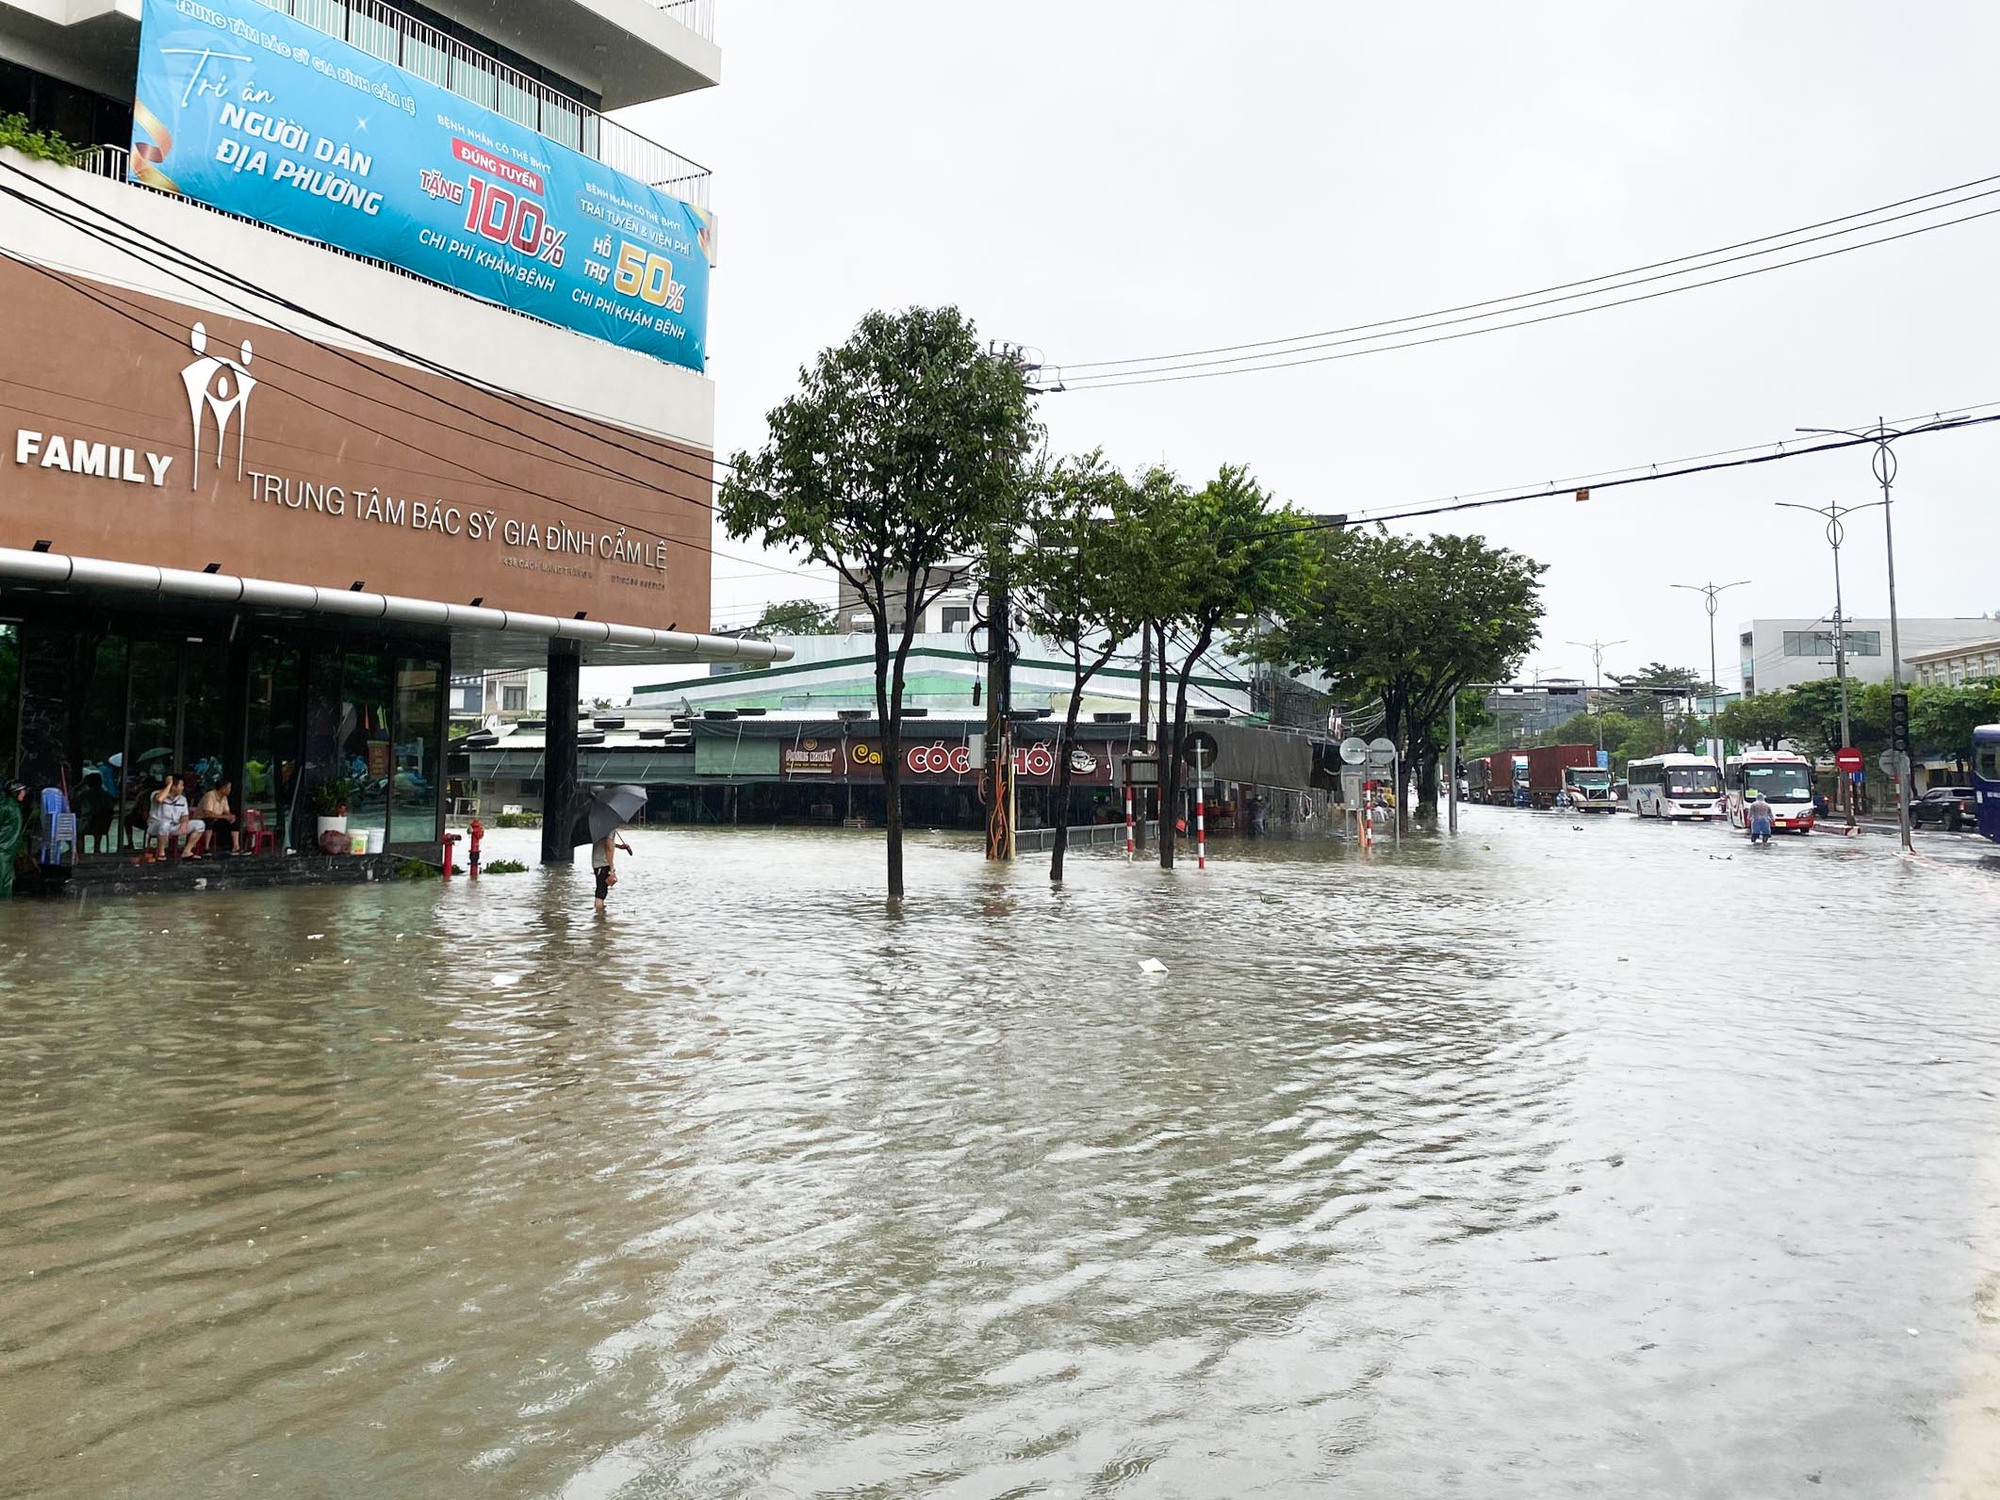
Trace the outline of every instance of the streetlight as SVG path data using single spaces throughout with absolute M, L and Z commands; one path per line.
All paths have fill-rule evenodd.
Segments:
M 1675 584 L 1670 586 L 1703 594 L 1709 621 L 1709 638 L 1711 658 L 1709 736 L 1713 744 L 1719 775 L 1723 769 L 1721 745 L 1716 729 L 1719 690 L 1715 638 L 1715 620 L 1718 610 L 1718 596 L 1726 590 L 1749 584 L 1749 579 L 1724 584 L 1708 583 L 1700 586 Z
M 1775 502 L 1782 508 L 1797 509 L 1826 518 L 1826 535 L 1832 550 L 1836 593 L 1836 606 L 1834 614 L 1834 638 L 1837 678 L 1839 685 L 1841 746 L 1851 746 L 1850 706 L 1845 647 L 1845 618 L 1840 559 L 1840 549 L 1844 540 L 1844 517 L 1854 511 L 1871 508 L 1884 502 L 1873 502 L 1864 506 L 1845 506 L 1836 500 L 1823 507 L 1815 507 L 1789 502 Z M 1853 784 L 1847 772 L 1841 772 L 1846 788 L 1847 830 L 1851 836 L 1856 830 L 1856 814 Z
M 1967 416 L 1956 416 L 1901 429 L 1889 428 L 1881 418 L 1873 428 L 1856 430 L 1842 429 L 1800 428 L 1795 430 L 1810 435 L 1843 436 L 1875 445 L 1871 466 L 1882 488 L 1885 525 L 1885 540 L 1892 664 L 1892 693 L 1902 693 L 1900 649 L 1893 552 L 1892 487 L 1899 467 L 1891 443 L 1901 437 L 1956 427 L 1972 419 Z M 1914 853 L 1909 813 L 1908 774 L 1901 761 L 1897 761 L 1897 802 L 1900 837 L 1905 852 Z
M 1602 662 L 1607 651 L 1612 647 L 1630 643 L 1626 640 L 1606 642 L 1595 641 L 1588 643 L 1571 641 L 1567 644 L 1591 651 L 1593 663 L 1592 691 L 1602 691 Z M 1601 717 L 1593 713 L 1592 718 L 1597 719 L 1598 750 L 1604 750 Z M 1586 696 L 1586 710 L 1590 709 L 1590 700 Z

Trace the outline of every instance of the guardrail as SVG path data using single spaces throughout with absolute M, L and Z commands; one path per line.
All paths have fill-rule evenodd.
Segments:
M 710 206 L 710 170 L 464 42 L 378 0 L 258 0 L 264 5 L 358 48 L 598 160 L 620 172 L 705 209 Z M 697 21 L 713 0 L 653 1 L 677 20 L 681 7 L 689 8 Z

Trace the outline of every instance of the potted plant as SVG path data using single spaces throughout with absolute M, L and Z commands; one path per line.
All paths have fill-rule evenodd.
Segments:
M 354 790 L 352 781 L 341 776 L 320 781 L 314 793 L 314 805 L 318 816 L 317 831 L 323 847 L 327 834 L 338 834 L 344 842 L 346 834 L 349 806 Z

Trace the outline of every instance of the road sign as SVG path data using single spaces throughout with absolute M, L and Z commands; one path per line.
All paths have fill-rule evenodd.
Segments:
M 1892 749 L 1883 752 L 1879 758 L 1878 763 L 1885 774 L 1892 776 L 1908 776 L 1909 756 L 1901 751 Z
M 1379 770 L 1390 769 L 1395 765 L 1397 757 L 1396 746 L 1387 738 L 1377 738 L 1366 745 L 1368 763 L 1371 769 Z
M 1865 763 L 1863 753 L 1849 746 L 1836 751 L 1835 762 L 1840 770 L 1850 773 L 1864 769 Z
M 1368 758 L 1368 743 L 1358 737 L 1348 737 L 1343 739 L 1339 747 L 1340 758 L 1345 764 L 1357 766 L 1363 764 Z
M 1217 755 L 1217 743 L 1214 736 L 1205 731 L 1195 730 L 1187 733 L 1181 744 L 1181 759 L 1189 764 L 1195 764 L 1198 756 L 1201 766 L 1212 768 Z
M 1135 755 L 1126 757 L 1123 761 L 1123 783 L 1130 786 L 1158 786 L 1160 778 L 1159 762 L 1155 758 Z

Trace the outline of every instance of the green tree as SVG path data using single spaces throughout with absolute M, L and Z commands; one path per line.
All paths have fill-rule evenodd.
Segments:
M 1162 645 L 1162 716 L 1169 678 L 1175 688 L 1172 726 L 1160 748 L 1161 816 L 1159 855 L 1162 868 L 1173 868 L 1176 843 L 1175 816 L 1181 803 L 1185 771 L 1177 751 L 1187 737 L 1189 680 L 1225 625 L 1241 619 L 1253 629 L 1261 618 L 1289 615 L 1301 600 L 1315 560 L 1310 519 L 1287 507 L 1272 508 L 1270 495 L 1240 466 L 1224 466 L 1208 484 L 1191 492 L 1160 470 L 1145 476 L 1135 492 L 1138 520 L 1147 532 L 1155 562 L 1146 579 L 1149 603 Z
M 1777 749 L 1781 741 L 1794 736 L 1795 705 L 1788 691 L 1768 691 L 1739 699 L 1725 706 L 1718 717 L 1718 731 L 1726 739 L 1771 750 Z
M 1916 748 L 1953 758 L 1962 764 L 1970 764 L 1973 730 L 1980 725 L 2000 722 L 2000 682 L 1976 682 L 1957 685 L 1935 684 L 1910 688 L 1910 734 Z
M 1056 803 L 1059 810 L 1050 867 L 1050 881 L 1060 884 L 1064 873 L 1077 725 L 1086 687 L 1139 630 L 1153 594 L 1157 557 L 1136 508 L 1133 487 L 1097 454 L 1053 464 L 1038 485 L 1032 525 L 1035 543 L 1016 560 L 1020 605 L 1030 627 L 1065 650 L 1071 669 L 1071 691 L 1058 745 Z
M 1418 775 L 1420 816 L 1434 817 L 1442 722 L 1453 698 L 1472 683 L 1502 681 L 1512 675 L 1539 634 L 1541 563 L 1473 537 L 1444 535 L 1421 539 L 1354 531 L 1328 531 L 1320 537 L 1321 556 L 1308 599 L 1265 646 L 1297 671 L 1320 670 L 1337 693 L 1356 701 L 1380 700 L 1387 736 Z M 1406 817 L 1405 799 L 1398 788 L 1398 817 Z
M 874 635 L 876 708 L 882 739 L 888 894 L 897 899 L 904 893 L 901 715 L 908 656 L 925 608 L 967 573 L 966 559 L 1014 532 L 1026 508 L 1028 459 L 1040 436 L 1022 371 L 981 351 L 973 325 L 955 308 L 869 313 L 844 345 L 824 351 L 801 375 L 799 392 L 768 414 L 769 439 L 761 451 L 736 454 L 717 506 L 726 532 L 739 541 L 759 532 L 772 544 L 796 547 L 852 584 L 870 614 Z
M 807 599 L 797 599 L 768 604 L 752 627 L 750 634 L 762 637 L 773 635 L 820 635 L 836 633 L 838 629 L 837 608 Z

